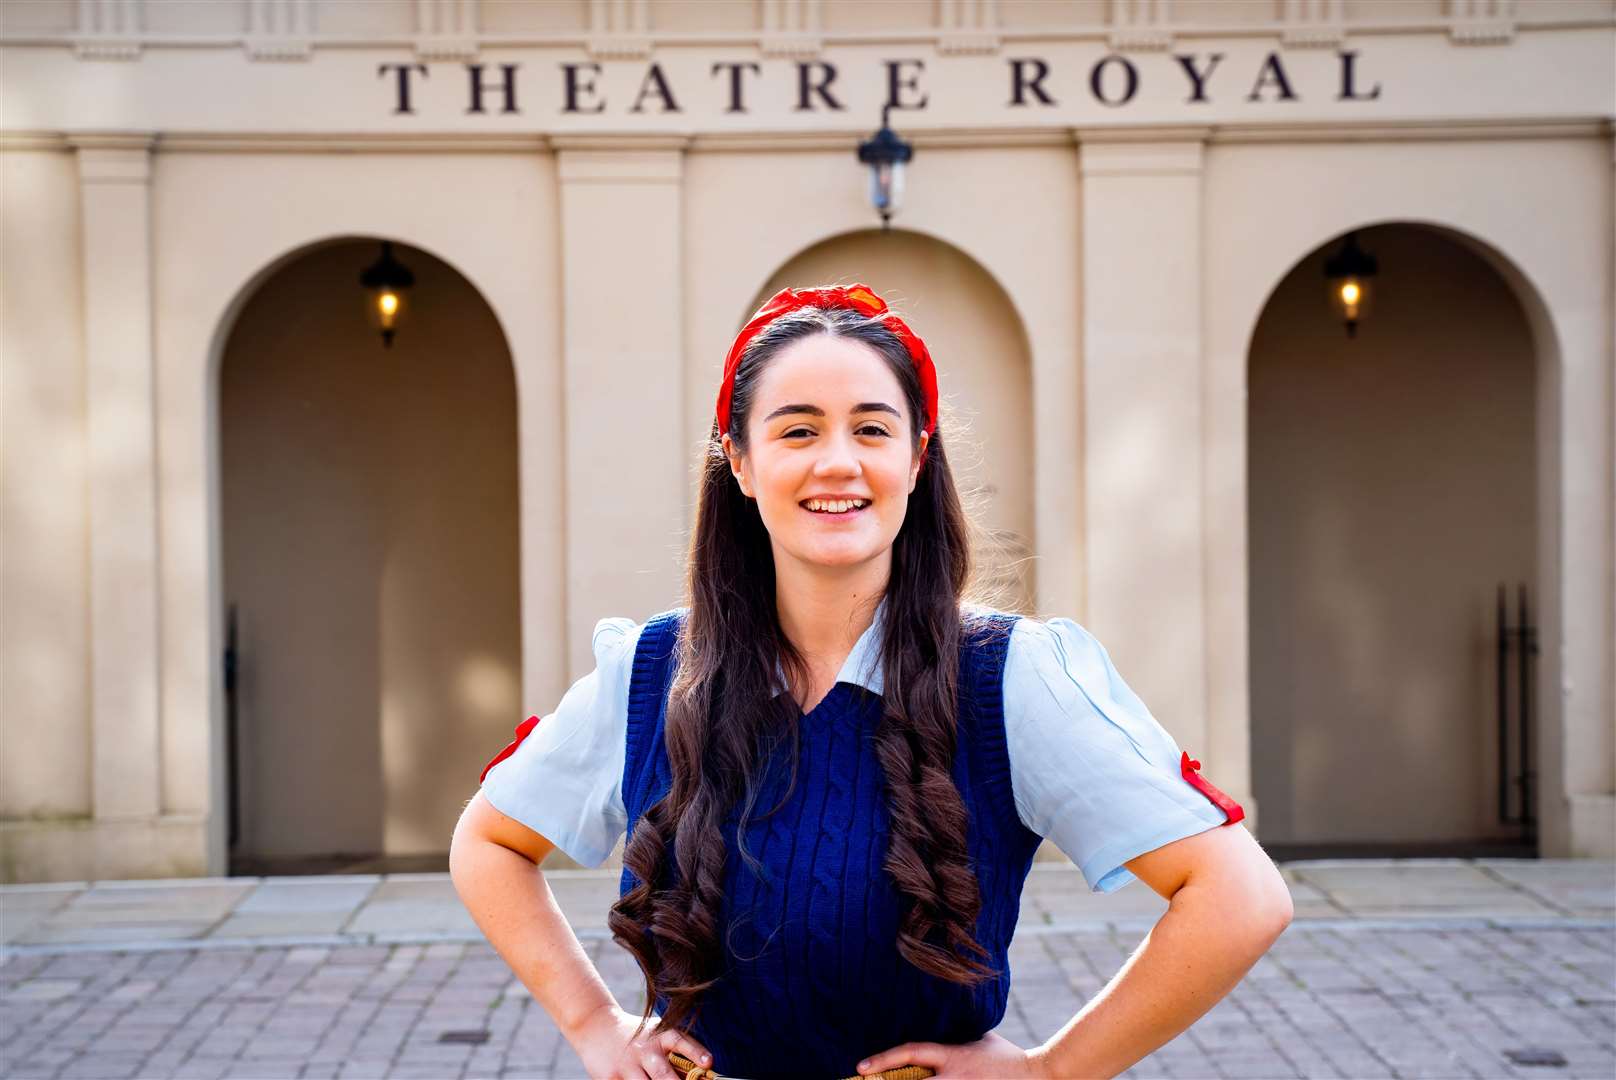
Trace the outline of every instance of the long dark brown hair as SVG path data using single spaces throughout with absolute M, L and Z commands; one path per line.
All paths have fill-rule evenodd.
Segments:
M 808 677 L 807 663 L 779 628 L 772 544 L 757 509 L 735 482 L 715 422 L 708 444 L 687 563 L 684 623 L 666 709 L 665 742 L 672 778 L 671 791 L 644 811 L 626 845 L 623 862 L 639 882 L 612 906 L 607 921 L 615 939 L 634 955 L 646 979 L 645 1027 L 661 994 L 669 1003 L 655 1030 L 688 1029 L 700 1010 L 702 994 L 721 977 L 724 958 L 719 943 L 726 851 L 721 825 L 737 801 L 744 800 L 737 833 L 741 856 L 755 871 L 759 863 L 745 848 L 744 833 L 758 794 L 755 778 L 767 746 L 782 738 L 791 740 L 794 787 L 799 713 L 790 695 L 774 696 L 776 659 L 799 686 Z M 962 624 L 961 602 L 970 583 L 972 528 L 961 504 L 939 428 L 934 432 L 891 555 L 883 634 L 883 715 L 874 741 L 892 824 L 884 866 L 905 903 L 896 948 L 910 964 L 945 980 L 972 985 L 998 973 L 960 952 L 989 956 L 971 933 L 982 906 L 977 879 L 967 859 L 967 810 L 950 773 L 956 748 L 957 660 Z M 734 378 L 730 433 L 738 451 L 746 452 L 746 426 L 762 370 L 786 344 L 816 334 L 854 339 L 871 347 L 895 374 L 907 401 L 912 453 L 917 452 L 925 407 L 918 378 L 904 344 L 878 320 L 850 310 L 805 307 L 768 324 L 747 346 Z M 666 866 L 670 840 L 677 883 Z

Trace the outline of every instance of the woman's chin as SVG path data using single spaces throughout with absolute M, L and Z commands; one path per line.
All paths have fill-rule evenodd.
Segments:
M 841 568 L 866 563 L 880 554 L 880 549 L 873 547 L 867 542 L 821 543 L 810 546 L 801 553 L 800 557 L 804 563 L 831 568 Z

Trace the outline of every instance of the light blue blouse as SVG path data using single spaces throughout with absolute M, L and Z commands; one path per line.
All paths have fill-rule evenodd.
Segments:
M 1094 892 L 1112 892 L 1137 879 L 1123 864 L 1141 854 L 1224 823 L 1226 814 L 1180 774 L 1181 748 L 1122 679 L 1101 643 L 1075 621 L 1059 617 L 1044 621 L 1023 617 L 1016 622 L 1009 645 L 1003 682 L 1004 716 L 1014 798 L 1021 822 L 1070 857 Z M 591 643 L 598 667 L 570 687 L 553 713 L 543 717 L 512 755 L 489 770 L 481 788 L 493 807 L 545 837 L 581 865 L 600 866 L 627 829 L 621 786 L 625 763 L 628 690 L 640 625 L 624 617 L 599 620 Z M 851 651 L 836 679 L 881 693 L 880 650 L 885 600 Z

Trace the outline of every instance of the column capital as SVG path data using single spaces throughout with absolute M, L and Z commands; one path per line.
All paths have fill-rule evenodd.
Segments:
M 150 182 L 150 158 L 156 139 L 153 133 L 85 132 L 67 134 L 66 141 L 77 153 L 81 183 L 128 183 L 145 184 Z
M 672 139 L 560 139 L 551 141 L 558 153 L 558 177 L 563 184 L 582 182 L 630 183 L 660 182 L 680 183 L 683 175 L 683 154 L 687 140 L 681 137 Z
M 1203 168 L 1205 141 L 1204 136 L 1197 138 L 1134 140 L 1080 140 L 1079 165 L 1081 175 L 1085 178 L 1100 176 L 1185 175 L 1199 176 Z

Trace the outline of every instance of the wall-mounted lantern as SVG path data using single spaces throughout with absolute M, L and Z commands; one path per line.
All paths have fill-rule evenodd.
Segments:
M 1369 314 L 1372 297 L 1372 289 L 1369 279 L 1378 273 L 1377 259 L 1357 246 L 1356 231 L 1348 234 L 1341 248 L 1326 260 L 1324 269 L 1331 307 L 1345 323 L 1348 338 L 1355 338 L 1357 323 Z
M 363 271 L 360 278 L 361 284 L 369 293 L 368 308 L 375 324 L 379 327 L 384 346 L 390 348 L 398 319 L 403 309 L 403 291 L 414 285 L 414 274 L 393 256 L 391 241 L 381 241 L 382 252 L 377 261 Z
M 890 228 L 890 218 L 900 207 L 904 188 L 905 164 L 913 158 L 913 146 L 899 138 L 888 126 L 890 103 L 882 107 L 881 128 L 868 140 L 860 144 L 857 151 L 858 159 L 869 167 L 870 179 L 869 193 L 872 203 L 881 215 L 884 229 Z

